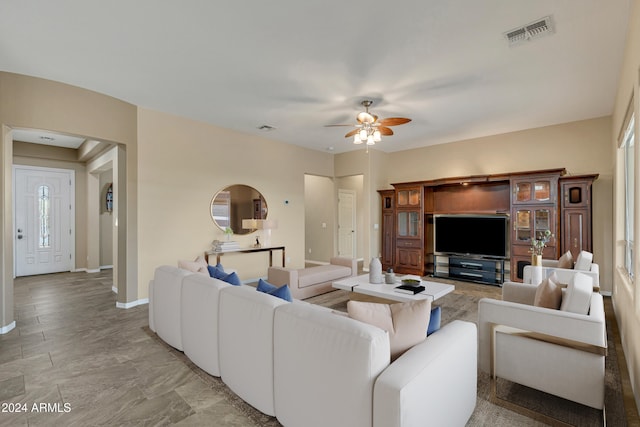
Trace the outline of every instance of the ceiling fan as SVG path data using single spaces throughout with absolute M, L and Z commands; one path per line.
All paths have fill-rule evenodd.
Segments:
M 398 117 L 386 118 L 378 120 L 378 116 L 369 112 L 369 108 L 374 102 L 370 100 L 363 100 L 361 103 L 365 110 L 361 112 L 356 116 L 357 124 L 346 124 L 326 125 L 327 127 L 342 126 L 353 126 L 356 128 L 346 134 L 344 138 L 354 137 L 354 144 L 360 144 L 366 142 L 367 145 L 373 145 L 381 140 L 381 135 L 389 136 L 394 134 L 393 130 L 388 127 L 406 124 L 412 120 L 408 118 Z

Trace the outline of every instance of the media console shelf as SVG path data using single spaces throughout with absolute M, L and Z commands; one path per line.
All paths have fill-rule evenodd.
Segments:
M 505 276 L 505 259 L 497 260 L 473 257 L 453 256 L 435 255 L 436 261 L 436 265 L 434 273 L 434 277 L 446 278 L 500 286 L 504 282 Z

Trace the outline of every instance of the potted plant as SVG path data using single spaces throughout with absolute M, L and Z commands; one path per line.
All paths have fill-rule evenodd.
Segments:
M 532 260 L 531 264 L 534 266 L 542 266 L 542 259 L 543 251 L 547 244 L 553 236 L 550 230 L 546 229 L 544 232 L 540 233 L 539 237 L 531 240 L 531 246 L 530 251 L 532 254 Z
M 229 241 L 231 236 L 234 234 L 232 229 L 230 227 L 226 227 L 224 231 L 225 237 L 226 235 L 226 240 Z

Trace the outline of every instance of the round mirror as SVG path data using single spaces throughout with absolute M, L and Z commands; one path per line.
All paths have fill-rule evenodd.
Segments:
M 229 227 L 234 234 L 242 235 L 250 233 L 256 229 L 252 229 L 243 228 L 243 220 L 254 219 L 267 219 L 267 206 L 266 201 L 260 192 L 252 187 L 245 185 L 233 185 L 225 188 L 218 192 L 212 199 L 210 207 L 210 214 L 215 224 L 224 232 Z

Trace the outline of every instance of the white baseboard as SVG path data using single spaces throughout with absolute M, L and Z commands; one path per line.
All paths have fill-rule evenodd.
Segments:
M 117 287 L 113 286 L 112 287 L 112 292 L 116 294 L 118 293 L 118 291 Z
M 9 332 L 15 328 L 16 324 L 15 320 L 8 325 L 0 328 L 0 335 L 5 334 Z
M 92 269 L 82 268 L 78 268 L 76 269 L 72 269 L 71 272 L 78 272 L 95 273 L 99 273 L 100 271 L 100 269 Z
M 103 266 L 100 266 L 100 270 L 111 269 L 113 269 L 113 265 L 107 265 Z
M 600 293 L 601 295 L 610 297 L 612 296 L 612 292 L 610 291 L 600 291 Z
M 119 308 L 123 309 L 127 309 L 135 307 L 139 305 L 147 304 L 149 303 L 149 299 L 147 298 L 143 298 L 145 299 L 142 299 L 126 303 L 124 303 L 116 302 L 116 307 Z

